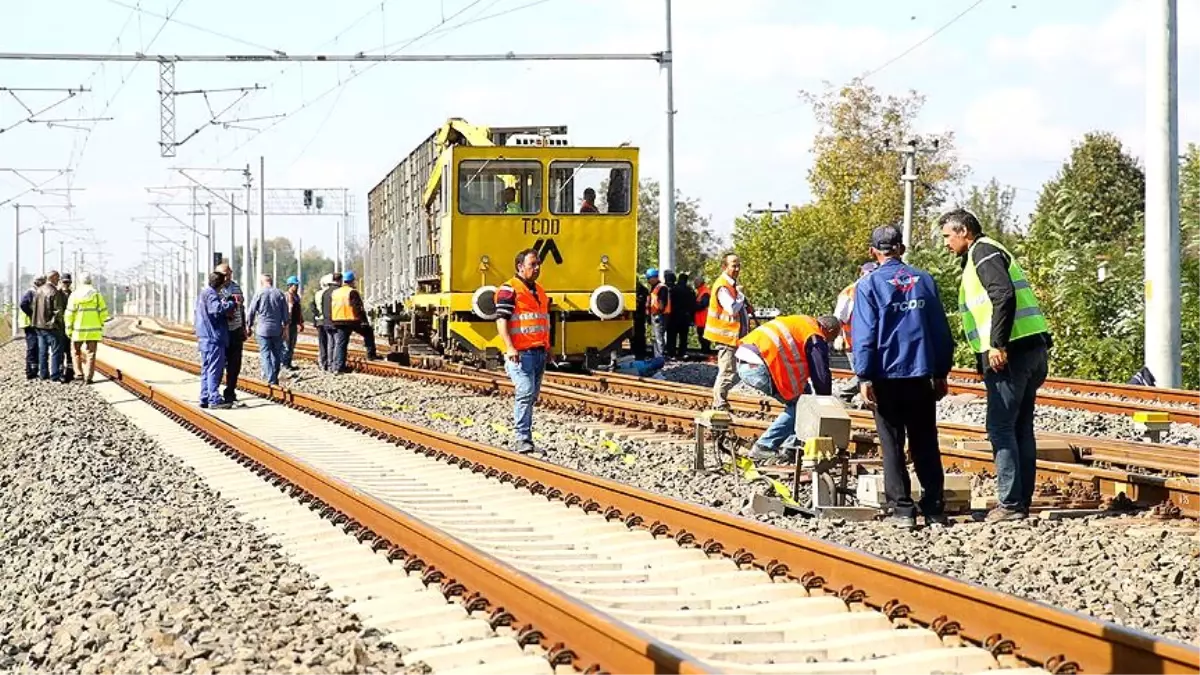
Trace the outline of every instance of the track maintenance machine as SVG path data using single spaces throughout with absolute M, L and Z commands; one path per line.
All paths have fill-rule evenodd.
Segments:
M 551 298 L 552 363 L 589 368 L 607 365 L 632 328 L 637 260 L 638 149 L 629 147 L 571 147 L 564 127 L 485 127 L 452 118 L 420 144 L 369 192 L 369 246 L 364 294 L 368 309 L 381 317 L 392 348 L 402 362 L 432 357 L 491 367 L 500 365 L 504 346 L 495 326 L 494 292 L 514 274 L 515 253 L 528 247 L 538 250 L 543 262 L 539 281 Z

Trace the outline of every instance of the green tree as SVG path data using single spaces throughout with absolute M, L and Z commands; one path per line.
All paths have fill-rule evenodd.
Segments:
M 959 204 L 964 208 L 972 212 L 979 220 L 985 233 L 999 241 L 1011 250 L 1018 245 L 1023 236 L 1013 209 L 1016 192 L 1015 188 L 1001 185 L 997 179 L 993 178 L 982 186 L 973 185 L 960 195 Z
M 1144 175 L 1137 162 L 1111 133 L 1088 133 L 1076 146 L 1056 177 L 1044 185 L 1023 248 L 1023 266 L 1038 297 L 1055 341 L 1050 370 L 1052 374 L 1109 381 L 1124 381 L 1144 365 L 1143 233 Z
M 800 92 L 810 104 L 819 129 L 812 146 L 814 160 L 808 179 L 818 207 L 827 213 L 823 221 L 848 255 L 855 259 L 864 255 L 871 230 L 879 225 L 899 223 L 903 218 L 902 157 L 893 149 L 917 136 L 914 128 L 926 99 L 912 90 L 904 96 L 882 96 L 874 87 L 857 80 L 838 88 L 827 85 L 821 93 Z M 914 222 L 923 222 L 945 202 L 951 188 L 966 175 L 955 154 L 953 133 L 921 137 L 921 148 L 937 150 L 919 155 L 919 179 L 914 190 Z M 930 234 L 918 232 L 916 238 Z
M 709 216 L 702 214 L 700 201 L 695 198 L 685 197 L 677 189 L 676 194 L 676 272 L 686 272 L 693 275 L 706 269 L 706 264 L 718 255 L 719 241 L 712 231 Z M 640 274 L 652 267 L 657 267 L 658 259 L 660 187 L 658 182 L 650 179 L 643 179 L 639 185 L 638 211 L 637 215 L 638 231 L 638 267 Z
M 837 294 L 854 276 L 863 256 L 852 258 L 847 254 L 837 229 L 828 217 L 828 212 L 814 205 L 804 205 L 779 216 L 765 214 L 757 218 L 740 218 L 735 223 L 733 237 L 734 249 L 742 259 L 741 281 L 755 306 L 778 308 L 782 313 L 826 314 L 833 309 Z
M 1180 221 L 1182 233 L 1181 239 L 1185 257 L 1200 257 L 1200 147 L 1195 143 L 1189 143 L 1180 166 Z
M 807 177 L 816 201 L 778 217 L 742 218 L 735 223 L 733 242 L 743 261 L 742 281 L 756 306 L 774 306 L 785 312 L 822 313 L 833 309 L 838 292 L 857 277 L 858 266 L 868 260 L 869 232 L 881 224 L 897 224 L 902 220 L 904 199 L 901 183 L 901 157 L 887 148 L 912 138 L 924 99 L 913 92 L 903 97 L 879 95 L 873 87 L 856 81 L 842 88 L 827 88 L 822 94 L 802 94 L 811 105 L 819 127 L 813 144 L 814 164 Z M 923 139 L 922 147 L 931 148 L 936 139 L 937 151 L 920 156 L 921 179 L 915 189 L 914 223 L 926 223 L 964 174 L 954 154 L 952 135 Z M 929 226 L 914 225 L 917 241 L 932 241 Z
M 1135 229 L 1144 212 L 1145 175 L 1137 160 L 1129 154 L 1116 136 L 1108 132 L 1090 132 L 1074 145 L 1070 156 L 1055 177 L 1044 185 L 1039 196 L 1029 235 L 1045 236 L 1039 229 L 1049 225 L 1062 226 L 1061 222 L 1038 216 L 1059 213 L 1059 188 L 1065 188 L 1072 197 L 1075 216 L 1070 235 L 1079 241 L 1125 240 Z

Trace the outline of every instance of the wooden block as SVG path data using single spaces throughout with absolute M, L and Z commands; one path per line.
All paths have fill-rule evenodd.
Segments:
M 1037 443 L 1037 459 L 1043 461 L 1049 461 L 1067 463 L 1077 463 L 1077 459 L 1075 451 L 1070 444 L 1063 441 L 1049 440 L 1039 440 Z

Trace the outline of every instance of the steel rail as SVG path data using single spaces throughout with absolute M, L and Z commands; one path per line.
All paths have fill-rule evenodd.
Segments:
M 1099 464 L 1103 468 L 1112 465 L 1156 471 L 1167 475 L 1200 476 L 1200 450 L 1167 444 L 1139 443 L 1052 432 L 1040 432 L 1039 440 L 1064 443 L 1077 450 L 1080 459 Z M 617 374 L 582 375 L 562 373 L 547 373 L 544 381 L 551 384 L 578 388 L 599 393 L 609 393 L 655 403 L 677 405 L 699 410 L 707 407 L 711 396 L 709 389 L 687 384 L 669 383 Z M 746 414 L 770 416 L 778 415 L 781 409 L 778 403 L 768 398 L 734 394 L 729 399 L 735 411 Z M 378 375 L 415 375 L 414 369 L 383 361 L 372 362 L 356 357 L 349 365 L 362 372 Z M 986 430 L 976 425 L 939 421 L 939 429 L 943 436 L 956 440 L 986 440 Z M 752 421 L 739 420 L 735 427 L 740 436 L 749 440 L 761 434 L 765 427 Z M 857 427 L 866 430 L 874 429 L 873 417 L 868 411 L 849 410 L 849 414 Z M 687 416 L 669 424 L 675 431 L 686 432 L 691 428 L 692 416 Z M 312 346 L 297 344 L 297 354 L 315 360 L 316 354 Z M 451 367 L 450 371 L 492 378 L 486 371 Z M 172 336 L 188 339 L 168 330 Z M 654 411 L 659 417 L 663 417 L 662 411 Z
M 693 433 L 695 410 L 656 404 L 664 400 L 700 407 L 706 406 L 708 392 L 693 385 L 654 382 L 624 375 L 593 376 L 547 373 L 537 405 L 595 417 L 609 423 L 686 435 Z M 1053 461 L 1037 460 L 1037 481 L 1056 486 L 1066 506 L 1094 504 L 1086 495 L 1092 494 L 1111 499 L 1122 493 L 1135 504 L 1149 508 L 1168 502 L 1174 505 L 1185 518 L 1200 518 L 1200 482 L 1099 466 Z M 513 392 L 512 382 L 505 376 L 472 369 L 437 370 L 404 366 L 382 360 L 370 361 L 353 354 L 346 365 L 361 373 L 387 377 L 401 377 L 468 389 L 487 395 Z M 996 473 L 991 450 L 960 447 L 960 439 L 944 438 L 940 450 L 943 467 L 951 471 Z M 1178 473 L 1195 472 L 1200 451 L 1172 446 L 1137 444 L 1135 459 Z M 735 418 L 730 431 L 747 442 L 759 438 L 769 423 L 761 419 Z M 769 399 L 733 395 L 730 402 L 750 412 L 779 413 L 778 404 Z M 1083 450 L 1088 459 L 1115 464 L 1132 464 L 1130 456 Z M 875 428 L 870 413 L 850 411 L 853 423 L 861 430 Z M 1073 438 L 1076 443 L 1085 442 L 1091 447 L 1104 444 L 1103 439 Z M 854 441 L 874 445 L 875 440 L 860 433 Z M 963 425 L 976 438 L 983 437 L 980 428 Z M 627 393 L 634 398 L 598 395 L 614 391 Z M 316 359 L 315 353 L 308 349 L 296 353 L 308 359 Z M 1170 460 L 1164 463 L 1152 453 L 1165 451 Z M 955 425 L 939 424 L 940 429 L 954 434 Z M 177 333 L 172 338 L 195 341 L 193 336 Z M 1118 447 L 1131 445 L 1113 441 Z
M 1192 406 L 1200 406 L 1200 391 L 1194 390 L 1141 386 L 1122 383 L 1112 383 L 1064 377 L 1049 377 L 1042 387 L 1088 394 L 1120 396 L 1147 401 L 1181 404 Z M 982 381 L 981 375 L 971 369 L 954 368 L 950 374 L 951 378 L 978 382 Z
M 1168 444 L 1133 442 L 1054 432 L 1038 432 L 1038 440 L 1062 442 L 1080 450 L 1081 458 L 1189 476 L 1200 476 L 1200 449 Z M 552 381 L 602 392 L 611 392 L 658 402 L 674 402 L 701 409 L 707 407 L 711 398 L 711 389 L 688 384 L 670 383 L 620 374 L 577 375 L 557 373 L 548 375 Z M 781 412 L 781 405 L 767 397 L 731 394 L 729 400 L 734 410 L 743 413 L 773 416 Z M 939 421 L 938 426 L 942 434 L 961 439 L 986 439 L 986 429 L 976 425 Z M 874 429 L 873 415 L 865 411 L 849 410 L 851 417 L 859 427 Z
M 603 512 L 608 520 L 622 520 L 628 527 L 647 527 L 655 537 L 670 537 L 685 547 L 698 544 L 710 555 L 728 555 L 743 566 L 754 565 L 777 577 L 787 575 L 816 590 L 836 595 L 851 605 L 858 603 L 884 611 L 890 618 L 905 618 L 946 635 L 957 634 L 1003 658 L 1007 655 L 1056 673 L 1193 673 L 1200 669 L 1200 649 L 968 583 L 698 505 L 681 502 L 612 481 L 313 396 L 242 378 L 239 387 L 253 394 L 400 442 L 467 470 L 482 473 L 584 509 Z M 196 363 L 113 342 L 111 346 L 196 375 L 201 369 Z
M 96 364 L 97 370 L 191 430 L 224 446 L 282 490 L 286 485 L 311 497 L 327 516 L 377 549 L 389 547 L 388 561 L 401 560 L 407 571 L 420 571 L 425 585 L 438 584 L 446 597 L 462 596 L 473 611 L 491 610 L 492 626 L 507 624 L 518 627 L 516 639 L 522 646 L 541 644 L 551 665 L 570 665 L 582 671 L 677 673 L 708 673 L 714 671 L 675 648 L 630 627 L 554 589 L 466 543 L 305 464 L 267 443 L 100 360 Z M 256 381 L 243 380 L 247 389 L 267 399 L 284 400 L 284 392 Z M 200 369 L 189 362 L 170 362 L 161 356 L 156 361 L 196 374 Z

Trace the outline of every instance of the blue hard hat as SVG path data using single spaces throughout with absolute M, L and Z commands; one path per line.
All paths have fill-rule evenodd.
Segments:
M 294 275 L 287 277 L 286 283 L 289 285 L 298 285 L 299 281 L 298 277 Z
M 646 272 L 646 279 L 656 278 L 659 274 L 657 268 L 651 267 Z
M 343 273 L 343 282 L 345 283 L 354 282 L 356 277 L 353 272 L 348 270 Z

